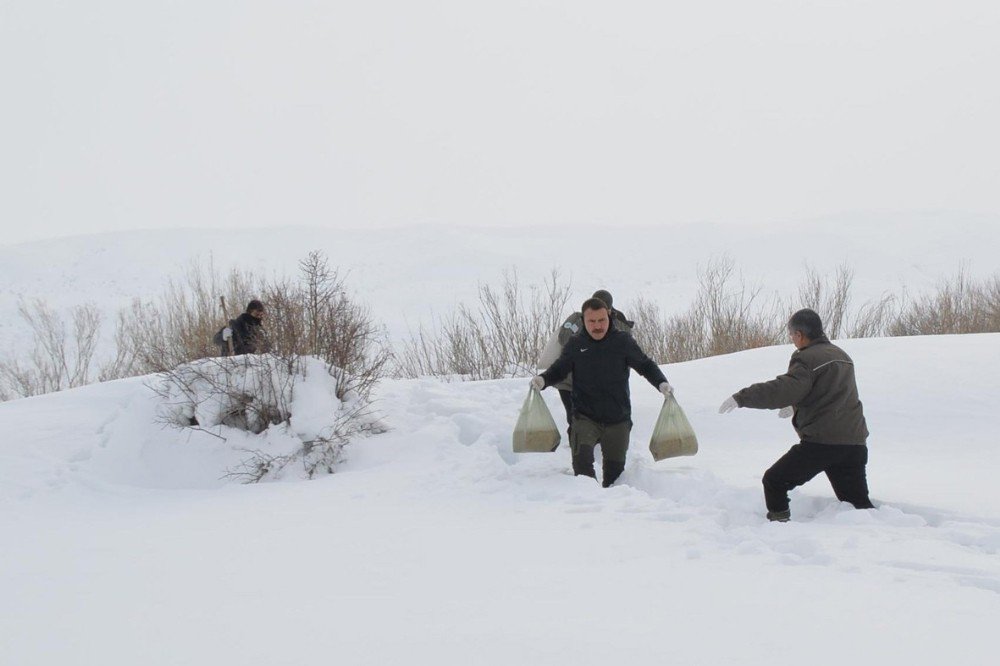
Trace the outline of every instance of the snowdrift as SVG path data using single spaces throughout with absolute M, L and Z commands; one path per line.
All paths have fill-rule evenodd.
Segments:
M 662 399 L 638 376 L 633 384 L 635 426 L 628 466 L 618 485 L 605 491 L 588 479 L 572 477 L 566 446 L 551 454 L 513 454 L 509 438 L 527 380 L 450 384 L 431 379 L 385 382 L 377 405 L 390 432 L 356 441 L 336 474 L 311 482 L 240 485 L 220 480 L 236 451 L 213 432 L 165 430 L 157 424 L 157 397 L 138 378 L 0 405 L 0 533 L 4 534 L 5 566 L 1 569 L 0 660 L 4 663 L 71 663 L 84 653 L 104 663 L 306 663 L 335 656 L 343 663 L 505 663 L 764 664 L 810 656 L 810 663 L 990 663 L 995 655 L 990 637 L 1000 612 L 1000 497 L 993 402 L 1000 393 L 1000 334 L 842 342 L 854 359 L 871 432 L 869 478 L 877 511 L 856 511 L 837 502 L 823 477 L 792 493 L 793 523 L 775 526 L 764 521 L 759 476 L 794 440 L 789 424 L 771 412 L 715 413 L 719 402 L 736 389 L 783 372 L 791 347 L 765 349 L 664 367 L 700 439 L 699 455 L 653 463 L 646 445 Z M 557 395 L 544 395 L 562 427 Z

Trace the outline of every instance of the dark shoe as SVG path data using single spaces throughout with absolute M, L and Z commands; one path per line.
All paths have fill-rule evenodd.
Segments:
M 596 479 L 596 473 L 594 467 L 594 461 L 592 453 L 589 457 L 585 455 L 575 455 L 572 459 L 573 471 L 576 476 L 588 476 Z
M 766 516 L 769 521 L 774 522 L 789 522 L 790 518 L 790 510 L 784 510 L 786 511 L 771 512 L 767 512 Z
M 625 467 L 625 463 L 613 461 L 603 461 L 603 487 L 607 488 L 613 485 L 623 472 Z

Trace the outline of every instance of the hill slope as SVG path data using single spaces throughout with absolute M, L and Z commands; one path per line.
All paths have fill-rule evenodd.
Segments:
M 811 655 L 811 663 L 987 663 L 995 651 L 989 636 L 1000 608 L 1000 497 L 992 402 L 1000 389 L 1000 335 L 849 341 L 872 432 L 869 475 L 877 511 L 859 512 L 838 504 L 821 478 L 792 495 L 793 524 L 765 523 L 758 476 L 794 440 L 788 424 L 767 411 L 717 415 L 716 405 L 735 388 L 782 372 L 791 348 L 772 348 L 664 367 L 702 440 L 699 456 L 653 464 L 645 449 L 660 397 L 638 377 L 633 383 L 636 422 L 628 467 L 619 485 L 605 491 L 589 480 L 570 476 L 566 446 L 547 456 L 509 453 L 509 432 L 525 392 L 525 380 L 449 384 L 433 380 L 386 382 L 378 404 L 393 431 L 355 443 L 339 474 L 313 482 L 237 486 L 217 480 L 233 454 L 209 433 L 164 431 L 153 422 L 154 397 L 137 379 L 0 405 L 1 532 L 6 536 L 0 614 L 0 661 L 7 663 L 69 663 L 84 653 L 104 663 L 303 663 L 335 659 L 348 663 L 622 663 L 763 664 Z M 545 394 L 560 423 L 556 395 Z

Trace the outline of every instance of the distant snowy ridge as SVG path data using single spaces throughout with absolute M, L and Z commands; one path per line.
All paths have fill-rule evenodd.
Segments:
M 117 311 L 135 298 L 152 299 L 161 293 L 169 279 L 180 279 L 192 261 L 211 262 L 222 272 L 234 266 L 264 274 L 295 275 L 298 262 L 311 250 L 322 250 L 346 275 L 346 285 L 398 339 L 435 317 L 450 314 L 458 303 L 475 301 L 478 283 L 497 284 L 504 270 L 515 269 L 524 283 L 538 283 L 555 267 L 573 286 L 570 308 L 601 287 L 611 290 L 621 308 L 640 295 L 678 313 L 687 308 L 696 290 L 699 270 L 715 257 L 730 256 L 749 283 L 760 283 L 766 293 L 793 293 L 807 263 L 826 275 L 843 263 L 855 270 L 855 304 L 890 293 L 918 293 L 965 266 L 972 276 L 991 275 L 999 269 L 994 248 L 1000 245 L 1000 218 L 956 213 L 892 214 L 862 213 L 759 228 L 705 224 L 634 226 L 629 225 L 510 229 L 469 229 L 421 226 L 392 230 L 340 231 L 306 227 L 239 230 L 151 230 L 84 236 L 0 247 L 0 345 L 26 351 L 31 339 L 16 312 L 18 300 L 40 298 L 64 313 L 78 303 L 94 302 L 105 315 L 107 344 Z

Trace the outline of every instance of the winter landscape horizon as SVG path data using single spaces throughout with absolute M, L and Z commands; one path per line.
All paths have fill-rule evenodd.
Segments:
M 0 398 L 39 393 L 38 363 L 65 370 L 74 360 L 45 350 L 83 307 L 94 334 L 84 385 L 0 402 L 0 664 L 16 666 L 399 664 L 439 665 L 756 664 L 984 666 L 998 660 L 992 632 L 1000 619 L 1000 466 L 995 420 L 1000 387 L 1000 160 L 1000 4 L 979 0 L 622 2 L 313 1 L 11 1 L 0 8 L 0 363 Z M 559 395 L 550 387 L 541 394 L 564 437 L 551 453 L 513 453 L 512 437 L 535 364 L 517 362 L 474 382 L 472 373 L 372 370 L 337 348 L 342 321 L 371 323 L 384 353 L 415 354 L 414 335 L 442 338 L 441 324 L 514 276 L 527 298 L 554 276 L 566 290 L 559 321 L 600 288 L 625 312 L 681 317 L 697 302 L 713 265 L 734 271 L 711 295 L 739 311 L 735 326 L 770 308 L 765 337 L 688 360 L 656 356 L 699 440 L 698 455 L 654 461 L 648 447 L 664 397 L 637 373 L 630 377 L 633 428 L 624 472 L 612 487 L 574 475 Z M 785 372 L 794 347 L 784 341 L 784 319 L 809 296 L 810 276 L 827 297 L 842 293 L 847 320 L 881 301 L 943 319 L 953 305 L 983 316 L 970 333 L 926 335 L 884 325 L 833 340 L 852 357 L 869 430 L 871 510 L 839 502 L 823 474 L 791 492 L 791 522 L 767 521 L 761 474 L 798 439 L 776 410 L 718 410 L 735 391 Z M 287 287 L 270 306 L 299 320 L 264 320 L 277 337 L 270 354 L 202 358 L 196 349 L 246 306 L 245 299 L 196 320 L 184 299 L 163 297 L 191 276 L 235 270 Z M 317 252 L 344 282 L 313 303 L 301 263 Z M 145 353 L 144 369 L 99 382 L 99 367 L 126 349 Z M 522 304 L 492 321 L 514 338 L 540 320 Z M 693 328 L 690 338 L 709 337 L 715 319 Z M 132 337 L 115 337 L 129 311 Z

